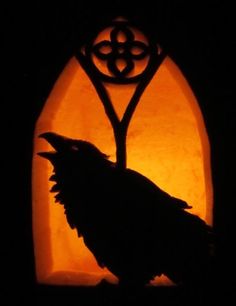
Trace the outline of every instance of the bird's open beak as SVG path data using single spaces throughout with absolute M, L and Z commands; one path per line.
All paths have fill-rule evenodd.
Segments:
M 68 148 L 68 138 L 52 132 L 45 132 L 47 133 L 40 134 L 39 137 L 45 139 L 55 150 L 56 151 L 46 152 L 41 152 L 37 153 L 38 155 L 47 159 L 52 162 L 54 159 L 57 152 L 62 152 L 67 150 Z
M 47 132 L 42 134 L 41 135 L 40 133 L 39 138 L 42 138 L 48 141 L 48 142 L 57 152 L 61 151 L 65 151 L 68 147 L 68 138 L 65 137 L 60 135 L 53 132 Z
M 39 152 L 36 154 L 42 157 L 47 159 L 52 162 L 54 161 L 56 152 Z
M 41 135 L 40 133 L 39 138 L 42 138 L 48 141 L 49 144 L 57 151 L 62 150 L 65 145 L 64 146 L 65 140 L 64 142 L 64 137 L 52 132 L 47 132 L 42 134 Z

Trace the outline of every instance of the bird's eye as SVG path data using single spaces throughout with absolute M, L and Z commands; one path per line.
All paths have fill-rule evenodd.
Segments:
M 74 145 L 70 148 L 74 151 L 78 151 L 80 149 L 75 145 Z

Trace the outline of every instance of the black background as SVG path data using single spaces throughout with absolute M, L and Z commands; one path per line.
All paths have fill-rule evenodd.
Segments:
M 235 14 L 231 1 L 141 1 L 137 3 L 125 1 L 68 1 L 33 1 L 9 2 L 1 11 L 3 36 L 2 76 L 4 83 L 2 91 L 5 97 L 2 101 L 1 115 L 2 131 L 1 135 L 2 169 L 2 177 L 6 182 L 2 187 L 1 197 L 3 210 L 1 214 L 2 234 L 1 252 L 2 258 L 2 284 L 0 290 L 1 305 L 14 305 L 29 301 L 31 305 L 51 304 L 106 305 L 123 305 L 129 299 L 113 288 L 95 288 L 91 289 L 73 288 L 56 288 L 48 286 L 37 286 L 35 282 L 33 249 L 31 227 L 31 175 L 32 139 L 35 122 L 52 87 L 59 74 L 78 46 L 82 45 L 93 31 L 116 16 L 122 15 L 135 22 L 148 31 L 163 47 L 184 73 L 197 97 L 204 116 L 211 145 L 212 170 L 214 189 L 214 229 L 216 233 L 216 253 L 212 279 L 209 283 L 208 304 L 214 305 L 218 301 L 227 305 L 229 300 L 234 297 L 234 269 L 235 253 L 233 249 L 235 241 L 233 227 L 235 196 L 235 94 L 234 90 L 235 76 Z M 187 302 L 180 289 L 159 289 L 150 289 L 138 298 L 133 292 L 130 303 L 135 303 L 139 300 L 146 305 L 193 305 L 196 301 Z

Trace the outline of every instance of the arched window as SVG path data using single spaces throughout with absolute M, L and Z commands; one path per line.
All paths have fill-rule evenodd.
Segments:
M 37 279 L 39 283 L 78 285 L 95 285 L 103 278 L 116 284 L 117 280 L 107 269 L 103 269 L 98 266 L 93 255 L 85 246 L 82 237 L 78 238 L 76 231 L 69 227 L 64 214 L 63 206 L 54 203 L 53 194 L 49 193 L 52 183 L 48 181 L 53 167 L 36 153 L 50 150 L 49 146 L 43 139 L 37 138 L 41 133 L 51 131 L 73 138 L 85 140 L 93 143 L 103 152 L 109 155 L 111 161 L 116 161 L 116 143 L 111 123 L 105 111 L 99 95 L 84 68 L 76 58 L 72 58 L 64 69 L 53 88 L 37 121 L 35 131 L 33 165 L 33 223 L 36 269 Z M 131 118 L 126 137 L 127 167 L 135 170 L 146 176 L 161 188 L 173 196 L 183 199 L 192 206 L 191 213 L 196 214 L 210 225 L 212 221 L 212 207 L 213 197 L 210 160 L 210 147 L 207 133 L 199 106 L 195 96 L 180 70 L 168 55 L 160 64 L 157 70 L 144 90 Z M 103 82 L 118 118 L 122 118 L 129 102 L 136 89 L 137 83 L 122 84 Z M 105 54 L 109 53 L 111 48 L 108 44 L 103 46 L 99 42 L 109 36 L 109 29 L 102 32 L 95 41 L 98 46 Z M 165 277 L 155 278 L 154 284 L 170 284 L 169 280 Z M 105 63 L 99 58 L 95 64 L 107 74 Z M 120 61 L 116 62 L 117 67 L 121 67 L 119 71 L 126 69 L 128 63 Z M 142 59 L 135 73 L 142 71 L 141 67 L 147 63 Z M 133 53 L 139 54 L 141 45 L 136 44 Z M 125 40 L 124 33 L 120 32 L 117 36 L 121 42 Z M 119 52 L 123 52 L 121 46 Z

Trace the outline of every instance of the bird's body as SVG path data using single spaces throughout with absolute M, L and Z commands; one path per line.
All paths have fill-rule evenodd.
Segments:
M 169 195 L 144 176 L 135 171 L 129 169 L 121 170 L 93 145 L 84 141 L 68 139 L 52 133 L 46 133 L 42 135 L 56 150 L 56 152 L 39 153 L 50 160 L 54 167 L 54 174 L 50 179 L 56 182 L 51 191 L 57 193 L 55 197 L 57 201 L 64 205 L 66 217 L 71 228 L 76 228 L 79 236 L 82 236 L 86 245 L 94 255 L 100 267 L 106 267 L 119 278 L 120 283 L 135 284 L 145 284 L 158 275 L 165 274 L 176 283 L 187 283 L 201 280 L 202 275 L 208 261 L 209 249 L 208 242 L 209 228 L 200 218 L 185 211 L 189 207 L 186 202 Z

